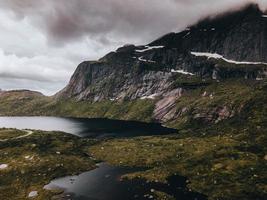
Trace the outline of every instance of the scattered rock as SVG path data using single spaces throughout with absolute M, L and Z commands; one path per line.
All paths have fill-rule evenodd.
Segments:
M 202 97 L 206 97 L 207 96 L 207 92 L 205 91 L 202 95 Z
M 28 198 L 34 198 L 38 196 L 38 192 L 36 191 L 31 191 L 28 196 Z
M 210 94 L 209 98 L 210 96 L 210 99 L 214 99 L 214 98 L 213 94 Z
M 1 164 L 0 166 L 0 170 L 3 170 L 9 167 L 8 166 L 7 164 Z
M 33 160 L 34 158 L 34 156 L 25 156 L 24 158 L 27 160 Z
M 230 117 L 231 113 L 228 108 L 229 107 L 225 106 L 224 107 L 218 110 L 218 114 L 219 116 L 218 120 L 220 121 L 224 119 L 226 119 Z

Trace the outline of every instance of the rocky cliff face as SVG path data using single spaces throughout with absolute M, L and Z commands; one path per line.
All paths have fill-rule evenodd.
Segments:
M 154 114 L 156 119 L 163 121 L 173 118 L 177 111 L 174 109 L 176 101 L 188 90 L 208 84 L 211 81 L 221 81 L 233 78 L 240 79 L 252 79 L 260 81 L 267 76 L 267 17 L 254 5 L 250 5 L 241 11 L 233 13 L 229 13 L 212 19 L 206 19 L 193 26 L 189 27 L 185 30 L 179 33 L 170 33 L 158 39 L 147 45 L 143 46 L 126 45 L 96 61 L 92 62 L 84 62 L 79 65 L 66 88 L 57 94 L 57 98 L 73 98 L 77 100 L 84 100 L 92 102 L 97 102 L 105 100 L 112 101 L 120 101 L 140 99 L 151 99 L 155 101 L 155 109 Z

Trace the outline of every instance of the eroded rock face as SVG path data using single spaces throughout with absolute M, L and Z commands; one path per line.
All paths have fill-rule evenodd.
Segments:
M 203 121 L 209 123 L 218 123 L 223 120 L 228 119 L 234 116 L 235 115 L 235 111 L 233 110 L 231 110 L 231 108 L 227 106 L 218 106 L 220 107 L 215 107 L 211 109 L 207 110 L 200 110 L 202 109 L 195 111 L 195 113 L 193 115 L 193 119 L 200 121 Z
M 176 103 L 178 99 L 182 96 L 183 89 L 179 88 L 181 89 L 176 89 L 166 93 L 162 96 L 161 100 L 160 100 L 156 103 L 156 107 L 154 111 L 154 118 L 158 120 L 159 121 L 165 122 L 171 119 L 173 119 L 176 114 L 177 110 L 176 109 Z

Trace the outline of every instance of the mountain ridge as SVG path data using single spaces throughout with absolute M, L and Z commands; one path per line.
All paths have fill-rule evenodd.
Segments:
M 74 98 L 78 100 L 98 101 L 114 99 L 120 100 L 137 99 L 148 97 L 152 95 L 161 94 L 170 92 L 173 83 L 177 74 L 196 76 L 200 79 L 209 79 L 217 81 L 230 78 L 239 78 L 260 80 L 265 77 L 267 68 L 264 62 L 267 62 L 267 18 L 262 17 L 263 13 L 257 6 L 253 4 L 246 7 L 241 11 L 225 14 L 213 19 L 206 19 L 194 25 L 179 33 L 170 33 L 152 42 L 147 45 L 141 46 L 128 45 L 118 48 L 115 52 L 111 52 L 97 61 L 84 62 L 79 65 L 72 77 L 68 85 L 56 95 L 59 98 Z M 215 57 L 210 56 L 206 56 L 202 53 L 216 53 Z
M 24 108 L 13 112 L 6 112 L 10 114 L 25 114 L 27 107 L 38 105 L 37 111 L 31 114 L 88 117 L 103 117 L 117 119 L 154 121 L 170 124 L 177 127 L 177 124 L 189 124 L 195 121 L 204 121 L 210 123 L 215 123 L 232 118 L 240 113 L 243 108 L 252 98 L 250 92 L 265 84 L 267 72 L 267 51 L 264 50 L 267 46 L 267 20 L 260 9 L 253 4 L 239 11 L 231 12 L 212 19 L 206 19 L 194 25 L 179 33 L 170 33 L 146 45 L 137 46 L 133 45 L 126 45 L 108 54 L 96 61 L 84 61 L 78 66 L 66 87 L 51 98 L 39 97 L 45 105 L 41 106 L 34 100 L 30 102 L 23 102 Z M 247 95 L 246 102 L 240 102 L 235 94 Z M 1 113 L 3 116 L 7 109 L 3 108 Z M 13 107 L 22 104 L 14 102 Z M 200 102 L 206 104 L 202 109 L 201 106 Z M 226 90 L 226 95 L 219 93 Z M 189 95 L 194 101 L 188 100 Z M 188 103 L 182 101 L 187 99 Z M 229 98 L 228 94 L 233 94 Z M 126 114 L 118 114 L 122 112 Z

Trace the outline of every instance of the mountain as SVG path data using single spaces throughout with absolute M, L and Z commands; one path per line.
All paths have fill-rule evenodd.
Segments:
M 256 5 L 250 5 L 241 11 L 227 14 L 214 19 L 207 19 L 179 33 L 171 33 L 145 46 L 139 46 L 129 45 L 119 48 L 116 52 L 112 52 L 97 61 L 89 62 L 84 62 L 80 64 L 72 77 L 68 86 L 61 92 L 61 96 L 97 101 L 105 99 L 134 99 L 161 93 L 166 90 L 167 85 L 165 81 L 172 78 L 177 73 L 191 74 L 203 78 L 223 79 L 228 78 L 246 78 L 259 79 L 266 76 L 267 56 L 267 19 Z
M 106 140 L 96 144 L 89 150 L 85 148 L 78 148 L 92 153 L 93 157 L 110 163 L 115 166 L 138 167 L 145 170 L 128 175 L 127 178 L 143 178 L 149 183 L 167 182 L 170 175 L 178 174 L 188 178 L 186 185 L 189 191 L 198 192 L 205 195 L 211 200 L 259 200 L 266 199 L 267 189 L 267 164 L 266 146 L 267 140 L 267 42 L 267 17 L 257 6 L 252 4 L 239 11 L 229 12 L 219 16 L 205 19 L 179 33 L 170 33 L 146 45 L 140 46 L 126 45 L 96 61 L 85 61 L 78 66 L 69 83 L 65 88 L 52 97 L 47 97 L 39 93 L 28 91 L 0 91 L 0 115 L 24 116 L 31 115 L 96 118 L 104 118 L 153 122 L 160 122 L 165 126 L 178 129 L 179 133 L 165 136 L 155 136 Z M 157 188 L 150 195 L 159 195 L 159 199 L 175 199 L 168 194 L 158 193 Z
M 36 96 L 32 99 L 20 101 L 14 103 L 7 108 L 7 98 L 0 97 L 0 115 L 28 115 L 27 108 L 31 111 L 31 115 L 49 115 L 83 117 L 100 117 L 129 120 L 162 122 L 180 128 L 186 125 L 192 127 L 192 124 L 216 123 L 239 116 L 245 109 L 250 110 L 252 101 L 265 101 L 265 91 L 267 68 L 267 18 L 257 5 L 251 4 L 239 11 L 230 12 L 211 18 L 207 18 L 179 33 L 170 33 L 146 45 L 141 46 L 129 45 L 124 46 L 96 61 L 85 61 L 78 66 L 69 83 L 64 89 L 51 98 Z M 41 100 L 42 104 L 37 103 Z
M 124 46 L 96 61 L 87 61 L 80 64 L 66 87 L 56 95 L 58 99 L 74 99 L 78 101 L 96 102 L 111 101 L 119 102 L 124 101 L 134 101 L 140 99 L 150 99 L 156 102 L 152 117 L 160 121 L 167 121 L 175 117 L 174 114 L 178 110 L 173 109 L 178 99 L 185 93 L 194 89 L 210 85 L 220 81 L 224 82 L 231 79 L 237 79 L 263 81 L 267 74 L 267 18 L 257 5 L 251 4 L 240 11 L 227 13 L 213 18 L 207 18 L 179 33 L 170 33 L 154 41 L 147 45 L 141 46 L 128 45 Z

